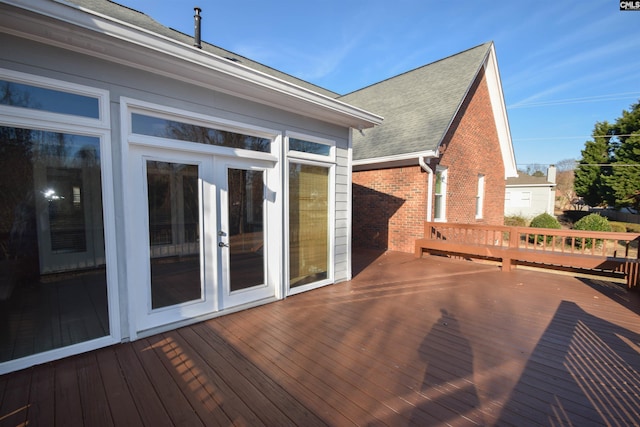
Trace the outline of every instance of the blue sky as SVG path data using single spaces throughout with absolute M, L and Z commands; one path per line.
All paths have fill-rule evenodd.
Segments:
M 620 11 L 618 0 L 590 0 L 574 1 L 540 0 L 533 2 L 495 0 L 323 0 L 316 2 L 285 0 L 206 0 L 191 4 L 181 0 L 117 0 L 122 4 L 141 11 L 163 24 L 189 34 L 193 34 L 193 6 L 202 7 L 202 39 L 211 43 L 336 92 L 344 94 L 489 41 L 495 43 L 517 164 L 522 167 L 532 164 L 547 165 L 566 159 L 578 159 L 597 121 L 613 121 L 640 99 L 640 11 Z

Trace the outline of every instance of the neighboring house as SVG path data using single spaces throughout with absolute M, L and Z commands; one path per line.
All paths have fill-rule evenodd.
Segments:
M 85 0 L 0 0 L 0 274 L 0 374 L 58 358 L 144 336 L 351 278 L 351 128 L 369 130 L 383 118 L 335 99 L 338 95 L 208 44 L 191 37 L 162 26 L 143 14 L 109 1 Z
M 372 129 L 353 133 L 353 245 L 412 252 L 415 239 L 423 237 L 423 221 L 428 220 L 467 223 L 503 224 L 505 179 L 516 175 L 516 166 L 495 51 L 493 43 L 486 43 L 479 46 L 397 76 L 341 97 L 343 101 L 380 114 L 385 118 L 383 124 Z
M 554 215 L 556 186 L 556 170 L 555 166 L 549 166 L 546 177 L 539 177 L 523 174 L 516 177 L 511 177 L 507 179 L 505 197 L 505 216 L 521 216 L 529 220 L 538 215 L 544 213 Z

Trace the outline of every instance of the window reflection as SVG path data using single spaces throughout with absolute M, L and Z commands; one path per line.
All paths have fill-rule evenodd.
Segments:
M 94 137 L 11 127 L 0 127 L 0 239 L 0 358 L 1 362 L 104 336 L 109 334 L 106 284 L 99 139 Z
M 149 236 L 151 263 L 151 300 L 153 309 L 175 305 L 189 301 L 202 299 L 202 286 L 200 274 L 200 248 L 199 239 L 200 221 L 199 214 L 200 208 L 198 178 L 198 166 L 176 163 L 153 161 L 147 161 L 147 186 L 149 217 Z
M 58 113 L 98 119 L 99 117 L 99 102 L 98 98 L 59 91 L 21 83 L 0 80 L 0 105 L 5 105 Z
M 132 132 L 138 134 L 190 142 L 195 142 L 210 145 L 244 149 L 262 152 L 270 152 L 270 139 L 258 137 L 191 124 L 134 113 L 132 115 Z
M 229 168 L 228 173 L 228 190 L 229 199 L 228 204 L 230 267 L 230 291 L 235 291 L 260 285 L 265 283 L 264 254 L 264 179 L 263 172 Z
M 330 155 L 331 146 L 324 144 L 317 143 L 298 139 L 294 138 L 289 138 L 289 150 L 301 152 L 321 155 L 326 156 Z

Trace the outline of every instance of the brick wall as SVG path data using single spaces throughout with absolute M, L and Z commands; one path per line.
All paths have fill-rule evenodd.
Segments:
M 495 225 L 502 225 L 504 216 L 505 174 L 501 152 L 491 106 L 487 83 L 482 72 L 471 89 L 468 97 L 440 147 L 440 158 L 433 163 L 448 168 L 447 198 L 446 205 L 446 218 L 447 222 L 470 223 L 483 223 Z M 475 208 L 479 173 L 485 175 L 485 190 L 483 219 L 475 219 Z
M 503 224 L 505 186 L 504 167 L 491 107 L 488 89 L 484 74 L 480 73 L 457 117 L 443 141 L 440 158 L 432 160 L 430 165 L 435 172 L 436 165 L 448 168 L 446 213 L 447 222 Z M 368 247 L 413 253 L 414 240 L 423 236 L 423 223 L 426 218 L 427 183 L 428 175 L 416 163 L 416 166 L 353 172 L 353 245 L 357 247 Z M 485 175 L 485 191 L 483 219 L 475 219 L 475 206 L 479 173 Z
M 353 246 L 393 250 L 407 252 L 413 252 L 414 243 L 415 239 L 423 237 L 423 223 L 426 218 L 427 180 L 428 175 L 418 165 L 410 167 L 353 172 Z

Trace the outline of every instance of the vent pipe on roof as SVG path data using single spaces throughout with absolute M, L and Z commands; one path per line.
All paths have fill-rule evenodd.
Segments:
M 195 14 L 194 17 L 194 38 L 195 38 L 194 42 L 194 46 L 200 49 L 202 48 L 201 45 L 201 15 L 200 17 L 201 8 L 197 7 L 194 7 Z

